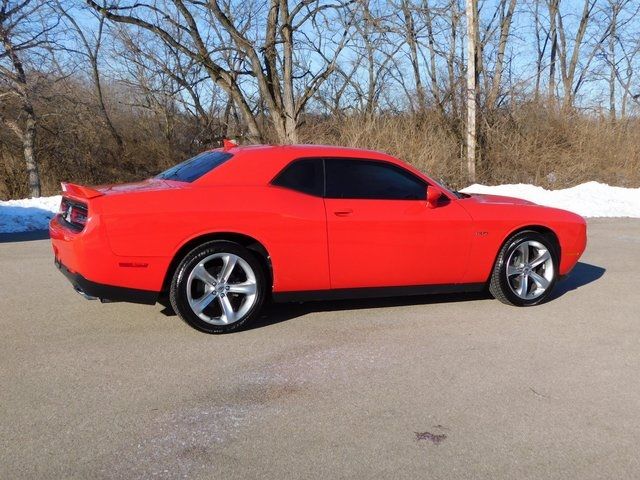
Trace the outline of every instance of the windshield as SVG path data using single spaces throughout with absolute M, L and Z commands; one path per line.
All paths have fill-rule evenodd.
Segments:
M 209 151 L 200 154 L 172 167 L 156 176 L 156 178 L 186 182 L 192 182 L 209 172 L 232 157 L 233 155 L 229 153 L 220 151 Z

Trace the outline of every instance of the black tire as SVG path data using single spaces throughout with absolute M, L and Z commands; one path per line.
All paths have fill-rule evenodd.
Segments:
M 516 306 L 530 306 L 539 304 L 548 299 L 551 294 L 557 280 L 558 274 L 558 253 L 556 244 L 549 236 L 533 231 L 527 230 L 515 234 L 506 241 L 499 252 L 494 265 L 490 279 L 489 286 L 490 293 L 497 299 L 503 303 Z M 507 276 L 507 262 L 516 249 L 524 243 L 522 242 L 537 242 L 541 244 L 546 248 L 550 255 L 553 266 L 552 277 L 543 293 L 532 299 L 528 299 L 522 298 L 515 293 L 509 283 Z
M 226 241 L 210 241 L 194 248 L 181 261 L 173 276 L 170 287 L 169 298 L 172 307 L 182 320 L 194 328 L 205 333 L 216 334 L 232 332 L 246 326 L 259 315 L 266 293 L 266 276 L 260 263 L 252 252 L 237 243 Z M 196 266 L 204 260 L 212 256 L 229 254 L 243 260 L 250 267 L 255 278 L 255 300 L 250 308 L 239 319 L 224 325 L 210 323 L 217 320 L 213 317 L 206 321 L 196 314 L 190 305 L 187 289 L 198 287 L 192 279 L 192 284 L 189 288 L 188 281 L 189 277 Z M 225 297 L 225 293 L 216 294 L 205 309 L 213 309 L 217 308 L 222 312 L 221 297 Z M 237 294 L 226 292 L 227 299 L 242 304 L 242 294 Z M 208 272 L 215 278 L 215 272 Z M 201 288 L 207 288 L 203 281 Z M 202 315 L 209 316 L 204 312 L 209 310 L 203 310 Z M 240 270 L 244 273 L 243 266 Z M 216 262 L 215 258 L 210 262 Z

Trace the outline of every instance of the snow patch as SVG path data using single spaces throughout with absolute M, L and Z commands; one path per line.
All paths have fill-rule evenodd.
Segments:
M 477 184 L 471 185 L 461 191 L 465 193 L 474 193 L 500 195 L 519 198 L 531 201 L 537 204 L 571 211 L 585 217 L 629 217 L 640 218 L 640 188 L 631 188 L 615 187 L 593 181 L 570 188 L 558 190 L 547 190 L 541 187 L 525 184 L 510 184 L 494 186 L 488 186 Z
M 51 218 L 55 215 L 59 208 L 61 196 L 57 196 L 32 198 L 18 200 L 0 201 L 0 233 L 9 233 L 35 231 L 48 229 L 48 224 Z

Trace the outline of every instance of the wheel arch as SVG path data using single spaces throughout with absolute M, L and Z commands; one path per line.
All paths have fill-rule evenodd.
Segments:
M 553 229 L 547 226 L 538 224 L 531 224 L 529 225 L 520 226 L 508 232 L 504 237 L 494 255 L 494 261 L 487 281 L 489 281 L 499 255 L 502 249 L 509 239 L 518 234 L 525 231 L 534 231 L 547 237 L 553 244 L 556 250 L 558 265 L 560 265 L 561 257 L 561 247 L 558 235 Z
M 192 250 L 196 247 L 207 242 L 217 240 L 223 240 L 233 242 L 241 245 L 256 254 L 256 258 L 260 263 L 267 277 L 268 285 L 268 292 L 270 292 L 273 282 L 273 269 L 270 256 L 266 248 L 262 242 L 251 236 L 245 234 L 234 232 L 212 232 L 199 235 L 183 243 L 173 256 L 163 280 L 161 294 L 166 294 L 169 290 L 171 280 L 182 259 Z

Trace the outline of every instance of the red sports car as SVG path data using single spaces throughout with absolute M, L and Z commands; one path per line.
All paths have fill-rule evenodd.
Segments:
M 256 318 L 265 300 L 288 301 L 488 290 L 503 303 L 521 306 L 535 305 L 548 298 L 558 278 L 572 270 L 587 245 L 585 219 L 570 212 L 539 206 L 525 200 L 487 195 L 469 195 L 451 191 L 404 162 L 380 152 L 324 146 L 228 146 L 207 151 L 143 182 L 92 188 L 64 183 L 60 212 L 49 223 L 56 265 L 85 297 L 153 304 L 167 299 L 179 316 L 196 329 L 212 334 L 236 330 Z

